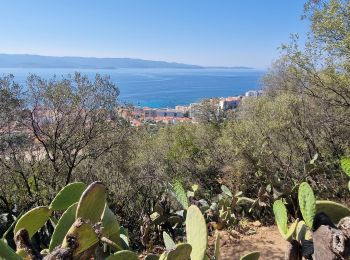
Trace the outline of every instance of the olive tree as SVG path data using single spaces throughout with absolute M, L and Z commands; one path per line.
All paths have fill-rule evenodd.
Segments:
M 26 97 L 28 113 L 24 123 L 30 131 L 40 150 L 39 156 L 46 157 L 55 173 L 53 181 L 60 180 L 67 184 L 71 181 L 74 170 L 81 162 L 87 159 L 96 159 L 103 154 L 107 152 L 116 144 L 115 140 L 108 139 L 108 136 L 114 131 L 118 131 L 118 120 L 116 116 L 118 91 L 117 87 L 112 83 L 108 77 L 103 77 L 97 74 L 92 82 L 87 76 L 83 76 L 76 72 L 75 75 L 60 79 L 54 78 L 50 80 L 46 80 L 34 75 L 29 76 L 27 80 L 28 91 Z

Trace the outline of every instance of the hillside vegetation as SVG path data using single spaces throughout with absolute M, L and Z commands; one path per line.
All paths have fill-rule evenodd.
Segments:
M 11 224 L 29 209 L 50 204 L 60 190 L 71 182 L 80 182 L 86 185 L 100 180 L 106 189 L 107 203 L 123 228 L 128 231 L 131 243 L 128 248 L 140 252 L 144 250 L 157 252 L 157 247 L 164 245 L 163 230 L 178 242 L 184 241 L 185 212 L 192 204 L 201 209 L 210 227 L 209 234 L 216 229 L 235 228 L 247 219 L 260 221 L 264 224 L 274 224 L 273 205 L 276 200 L 287 206 L 284 221 L 302 219 L 311 228 L 299 206 L 298 193 L 300 184 L 307 182 L 309 194 L 313 191 L 318 199 L 326 199 L 348 204 L 348 178 L 341 169 L 340 160 L 350 154 L 350 30 L 350 2 L 343 0 L 325 1 L 309 1 L 305 6 L 304 18 L 309 20 L 311 25 L 309 37 L 305 46 L 298 46 L 298 37 L 293 35 L 290 43 L 282 46 L 281 57 L 273 64 L 264 78 L 264 95 L 257 98 L 247 98 L 235 112 L 218 114 L 203 101 L 201 117 L 198 124 L 179 124 L 168 126 L 134 128 L 117 116 L 119 90 L 109 78 L 98 75 L 92 80 L 78 73 L 69 77 L 46 80 L 34 75 L 28 77 L 26 86 L 19 86 L 12 75 L 5 75 L 0 78 L 0 180 L 0 235 L 4 235 L 10 246 L 14 247 L 13 237 Z M 56 221 L 51 220 L 39 227 L 32 239 L 34 245 L 39 251 L 49 247 Z M 57 219 L 61 218 L 62 210 L 50 214 Z M 177 211 L 182 211 L 181 219 L 177 219 Z

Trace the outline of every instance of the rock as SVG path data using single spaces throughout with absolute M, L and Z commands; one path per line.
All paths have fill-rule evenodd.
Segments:
M 257 220 L 258 221 L 256 221 L 251 224 L 255 227 L 261 227 L 262 226 L 261 222 Z
M 230 233 L 231 236 L 237 239 L 240 238 L 240 233 L 239 232 L 235 230 L 231 230 Z

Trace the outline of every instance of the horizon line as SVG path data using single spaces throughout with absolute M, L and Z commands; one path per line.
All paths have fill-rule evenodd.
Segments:
M 81 55 L 83 56 L 69 55 L 50 55 L 46 54 L 26 53 L 0 53 L 0 55 L 7 55 L 11 56 L 12 55 L 33 56 L 45 57 L 66 58 L 78 58 L 105 59 L 128 59 L 144 61 L 164 62 L 172 64 L 195 66 L 205 69 L 206 68 L 221 68 L 226 69 L 224 68 L 230 69 L 239 68 L 246 69 L 265 70 L 268 68 L 264 67 L 255 67 L 251 66 L 235 65 L 228 66 L 222 65 L 215 65 L 217 66 L 209 65 L 201 65 L 190 63 L 186 63 L 182 62 L 165 60 L 159 59 L 150 59 L 135 57 L 124 57 L 126 56 L 121 57 L 109 56 L 110 57 L 102 56 L 87 56 Z

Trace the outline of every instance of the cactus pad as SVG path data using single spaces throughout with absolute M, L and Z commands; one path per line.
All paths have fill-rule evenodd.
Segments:
M 273 205 L 273 211 L 277 225 L 279 230 L 283 237 L 286 233 L 287 234 L 288 229 L 287 224 L 288 220 L 287 211 L 285 206 L 282 200 L 276 200 Z
M 342 170 L 350 177 L 350 159 L 349 157 L 345 157 L 341 159 L 341 164 L 340 162 Z
M 74 182 L 76 183 L 71 183 L 61 189 L 50 204 L 49 208 L 55 211 L 61 210 L 65 210 L 66 209 L 73 204 L 79 201 L 79 199 L 86 188 L 85 184 L 81 182 Z
M 296 228 L 296 236 L 295 236 L 297 241 L 301 241 L 306 239 L 305 236 L 306 238 L 306 234 L 308 230 L 308 229 L 304 221 L 299 221 Z
M 184 209 L 187 209 L 189 206 L 187 195 L 187 194 L 180 181 L 175 181 L 172 188 L 174 196 Z
M 218 232 L 216 236 L 214 250 L 214 254 L 215 260 L 219 260 L 220 256 L 220 233 Z
M 102 230 L 102 234 L 103 236 L 108 238 L 112 241 L 119 245 L 120 245 L 120 226 L 116 216 L 114 214 L 106 204 L 103 214 L 102 221 L 102 225 L 103 229 Z
M 333 223 L 338 223 L 340 219 L 344 218 L 342 217 L 350 216 L 350 209 L 343 205 L 342 204 L 331 201 L 322 200 L 318 200 L 317 202 L 316 200 L 316 207 L 317 213 L 323 212 L 324 213 L 331 219 Z
M 290 226 L 286 234 L 284 236 L 283 234 L 283 238 L 287 241 L 290 241 L 292 238 L 296 230 L 297 225 L 298 223 L 298 219 L 296 219 Z
M 299 187 L 298 196 L 299 206 L 304 220 L 306 224 L 309 228 L 312 228 L 313 224 L 313 220 L 316 213 L 316 200 L 312 189 L 308 183 L 304 182 L 302 183 L 301 183 Z
M 8 246 L 6 242 L 2 239 L 0 239 L 0 259 L 6 259 L 17 260 L 21 260 L 22 258 L 18 255 L 15 252 L 10 246 Z
M 18 221 L 15 226 L 14 230 L 14 234 L 15 234 L 21 229 L 25 229 L 28 231 L 29 237 L 30 238 L 45 224 L 50 217 L 52 213 L 52 211 L 47 207 L 36 207 L 24 214 Z
M 73 255 L 75 256 L 90 248 L 92 246 L 99 242 L 97 235 L 94 230 L 90 223 L 88 223 L 80 218 L 76 219 L 76 220 L 68 231 L 64 240 L 62 244 L 62 248 L 70 248 L 71 246 L 70 239 L 71 241 L 73 237 L 77 247 L 74 247 L 74 250 Z
M 187 209 L 186 224 L 187 241 L 192 247 L 191 260 L 202 260 L 206 254 L 208 234 L 207 233 L 207 226 L 204 218 L 199 208 L 194 205 L 192 205 Z
M 256 251 L 254 252 L 252 252 L 245 255 L 240 258 L 240 260 L 258 260 L 260 256 L 260 252 Z
M 128 233 L 126 229 L 123 229 L 125 228 L 121 226 L 120 229 L 120 244 L 123 249 L 129 249 L 129 238 Z
M 106 199 L 106 190 L 104 185 L 100 182 L 94 182 L 88 186 L 88 187 L 83 193 L 80 198 L 77 208 L 76 214 L 76 218 L 81 218 L 85 220 L 89 220 L 92 223 L 96 223 L 100 221 L 105 207 Z
M 172 238 L 171 238 L 169 234 L 164 231 L 163 232 L 163 238 L 165 246 L 167 250 L 171 250 L 176 248 L 176 245 Z
M 121 250 L 123 251 L 119 251 L 114 254 L 107 257 L 106 260 L 139 260 L 137 254 L 131 251 L 125 250 Z
M 170 251 L 167 251 L 165 252 L 160 256 L 159 260 L 188 260 L 190 257 L 192 248 L 190 244 L 184 243 L 182 244 L 180 244 L 176 245 L 176 248 Z
M 62 215 L 57 224 L 55 228 L 50 242 L 49 249 L 50 252 L 56 248 L 57 246 L 61 244 L 66 234 L 74 222 L 75 221 L 75 217 L 77 205 L 79 203 L 75 203 L 69 207 Z
M 233 195 L 229 188 L 227 186 L 223 185 L 221 185 L 221 189 L 223 193 L 230 197 L 233 197 Z

